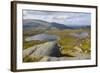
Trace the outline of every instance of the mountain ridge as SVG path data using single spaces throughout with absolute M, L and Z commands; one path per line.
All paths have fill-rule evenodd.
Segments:
M 24 19 L 23 22 L 23 28 L 26 29 L 32 28 L 35 29 L 51 29 L 55 27 L 57 29 L 73 29 L 86 28 L 90 28 L 90 25 L 67 25 L 59 23 L 53 22 L 48 22 L 43 20 L 31 19 Z

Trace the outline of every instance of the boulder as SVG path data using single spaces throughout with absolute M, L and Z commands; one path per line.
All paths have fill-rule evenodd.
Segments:
M 59 57 L 60 55 L 60 51 L 56 41 L 50 41 L 52 42 L 47 42 L 43 44 L 37 45 L 24 50 L 23 53 L 23 57 L 28 56 L 32 57 L 35 56 L 46 56 Z
M 44 56 L 40 61 L 40 62 L 51 61 L 63 61 L 69 59 L 66 57 L 56 57 Z

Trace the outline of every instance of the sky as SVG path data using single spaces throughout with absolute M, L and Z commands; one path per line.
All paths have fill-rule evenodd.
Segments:
M 32 10 L 23 10 L 23 19 L 35 19 L 42 20 L 50 22 L 54 22 L 67 25 L 90 25 L 91 23 L 91 13 L 76 12 L 69 12 L 65 11 L 67 12 L 61 11 L 46 11 Z

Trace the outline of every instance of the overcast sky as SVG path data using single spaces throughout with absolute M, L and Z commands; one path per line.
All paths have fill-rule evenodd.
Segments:
M 64 12 L 58 11 L 60 12 L 56 11 L 58 12 L 54 11 L 43 11 L 29 10 L 23 10 L 23 19 L 33 19 L 44 20 L 50 22 L 55 22 L 67 25 L 90 25 L 91 23 L 91 14 L 89 13 L 75 12 Z

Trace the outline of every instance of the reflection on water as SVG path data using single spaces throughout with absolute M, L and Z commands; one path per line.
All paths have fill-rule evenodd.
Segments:
M 59 39 L 60 38 L 56 35 L 43 34 L 38 34 L 36 35 L 25 38 L 27 39 L 24 40 L 29 41 L 35 40 L 44 41 L 54 41 Z
M 85 38 L 89 36 L 90 35 L 86 32 L 82 32 L 78 33 L 72 33 L 71 35 L 78 38 Z

